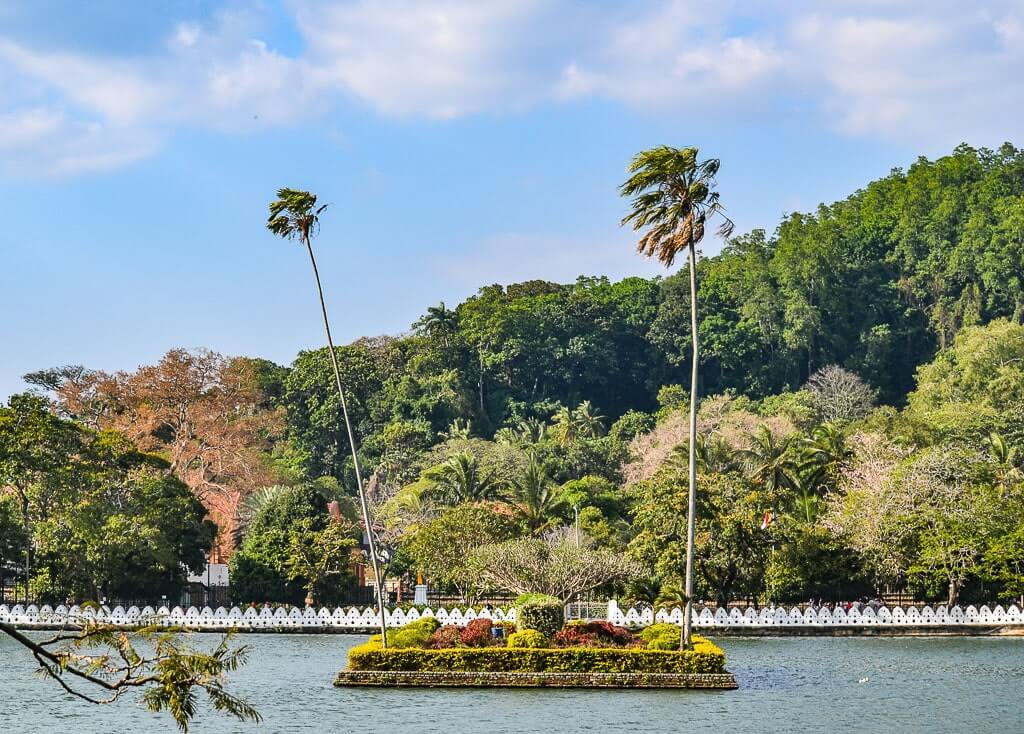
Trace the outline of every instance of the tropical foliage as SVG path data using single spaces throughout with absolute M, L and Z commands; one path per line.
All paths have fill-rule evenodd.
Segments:
M 695 453 L 698 488 L 696 597 L 706 599 L 852 597 L 898 589 L 930 598 L 1013 597 L 1024 587 L 1024 543 L 1021 493 L 1024 421 L 1024 153 L 1008 145 L 996 151 L 963 147 L 867 184 L 847 199 L 787 217 L 774 229 L 730 237 L 720 253 L 696 261 L 700 382 Z M 403 336 L 364 338 L 333 350 L 367 483 L 372 518 L 392 575 L 472 597 L 483 591 L 459 565 L 470 550 L 568 527 L 589 547 L 627 555 L 643 568 L 628 592 L 653 604 L 683 603 L 689 422 L 692 305 L 688 272 L 655 279 L 582 277 L 570 284 L 537 281 L 484 287 L 458 304 L 433 306 Z M 351 527 L 358 485 L 329 349 L 301 352 L 287 368 L 257 359 L 175 350 L 154 365 L 114 375 L 71 365 L 30 375 L 37 394 L 14 396 L 0 412 L 0 552 L 6 577 L 27 575 L 46 594 L 115 594 L 120 589 L 94 569 L 109 562 L 122 575 L 126 547 L 139 575 L 198 562 L 210 545 L 198 501 L 221 530 L 213 552 L 232 557 L 233 583 L 240 599 L 302 602 L 312 578 L 316 598 L 344 595 L 352 576 L 288 554 L 295 537 L 311 538 L 329 528 L 328 502 L 339 501 Z M 694 156 L 685 202 L 656 187 L 638 187 L 642 247 L 666 262 L 690 246 L 720 204 L 706 178 L 714 172 Z M 127 491 L 141 527 L 125 529 L 121 504 Z M 303 239 L 304 222 L 287 220 L 279 232 Z M 183 577 L 176 570 L 161 576 L 161 588 L 178 589 Z M 367 557 L 346 547 L 354 565 Z M 51 560 L 73 552 L 74 564 Z

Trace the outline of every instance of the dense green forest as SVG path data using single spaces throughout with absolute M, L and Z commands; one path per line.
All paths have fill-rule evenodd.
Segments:
M 775 600 L 845 598 L 902 588 L 930 598 L 1013 596 L 1024 593 L 1024 491 L 1020 470 L 1024 412 L 1024 152 L 1006 144 L 997 151 L 962 146 L 936 161 L 921 159 L 816 212 L 786 216 L 772 234 L 760 229 L 734 238 L 697 266 L 701 353 L 699 596 L 720 601 L 741 597 Z M 575 510 L 591 543 L 631 556 L 646 570 L 623 593 L 652 603 L 678 597 L 685 523 L 684 389 L 689 373 L 689 282 L 683 273 L 655 279 L 582 277 L 570 285 L 543 281 L 487 286 L 453 308 L 434 305 L 404 335 L 362 339 L 337 349 L 364 465 L 372 477 L 376 521 L 395 577 L 425 572 L 432 582 L 473 596 L 470 553 L 437 553 L 438 546 L 471 548 L 485 538 L 543 535 L 573 521 Z M 321 505 L 332 498 L 351 521 L 354 478 L 326 348 L 300 353 L 288 368 L 257 359 L 174 350 L 159 364 L 116 375 L 67 366 L 28 375 L 59 426 L 125 435 L 139 451 L 156 455 L 206 506 L 221 530 L 217 553 L 231 558 L 237 598 L 298 601 L 311 590 L 332 599 L 351 574 L 300 553 L 304 547 L 343 548 Z M 20 562 L 18 532 L 37 537 L 36 588 L 52 596 L 113 587 L 84 568 L 74 581 L 59 575 L 67 549 L 44 540 L 62 507 L 43 500 L 39 469 L 13 448 L 25 443 L 18 416 L 43 410 L 20 396 L 0 411 L 0 485 L 25 489 L 0 500 L 0 552 L 10 567 Z

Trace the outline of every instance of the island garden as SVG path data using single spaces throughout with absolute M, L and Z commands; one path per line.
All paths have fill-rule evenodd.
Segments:
M 408 624 L 391 637 L 390 647 L 384 648 L 378 635 L 349 652 L 349 668 L 337 675 L 337 686 L 438 686 L 736 688 L 735 679 L 725 671 L 725 655 L 715 644 L 695 636 L 689 649 L 681 650 L 679 625 L 663 623 L 651 625 L 636 633 L 605 621 L 564 621 L 562 599 L 538 594 L 521 596 L 516 602 L 517 622 L 494 625 L 489 618 L 477 618 L 464 627 L 444 626 L 430 616 Z

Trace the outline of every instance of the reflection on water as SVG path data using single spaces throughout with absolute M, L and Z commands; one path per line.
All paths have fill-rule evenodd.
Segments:
M 422 690 L 334 689 L 332 675 L 342 666 L 347 649 L 364 638 L 326 635 L 254 635 L 235 638 L 253 647 L 250 663 L 232 678 L 232 689 L 249 697 L 266 719 L 261 726 L 243 724 L 204 709 L 192 730 L 199 733 L 340 732 L 414 732 L 529 734 L 536 732 L 653 732 L 696 731 L 849 732 L 1009 732 L 1024 731 L 1024 638 L 801 638 L 722 640 L 741 688 L 737 691 L 654 691 Z M 53 684 L 35 679 L 29 659 L 9 640 L 0 637 L 0 732 L 27 734 L 38 732 L 176 732 L 169 717 L 149 713 L 132 700 L 110 707 L 97 707 L 65 697 Z

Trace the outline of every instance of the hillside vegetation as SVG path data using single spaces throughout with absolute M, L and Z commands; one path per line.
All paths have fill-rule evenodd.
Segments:
M 1019 467 L 1024 419 L 1024 152 L 1006 144 L 997 151 L 964 147 L 934 161 L 923 159 L 815 212 L 788 215 L 771 234 L 761 229 L 730 239 L 720 254 L 699 261 L 701 371 L 699 594 L 708 598 L 854 596 L 896 587 L 942 597 L 1020 593 L 1024 576 L 1024 508 Z M 541 281 L 489 286 L 452 308 L 434 305 L 402 336 L 360 339 L 337 350 L 382 535 L 393 549 L 392 574 L 427 573 L 433 582 L 472 596 L 470 560 L 430 552 L 430 539 L 457 545 L 459 524 L 444 520 L 470 503 L 494 516 L 471 519 L 493 541 L 543 535 L 571 520 L 577 507 L 585 533 L 598 547 L 625 552 L 646 570 L 628 590 L 636 599 L 671 599 L 678 589 L 685 517 L 685 423 L 689 341 L 688 281 L 684 272 L 661 279 L 582 277 L 570 285 Z M 298 532 L 323 533 L 316 498 L 300 511 L 289 493 L 338 501 L 349 518 L 354 480 L 327 350 L 302 351 L 288 368 L 257 359 L 175 350 L 157 365 L 118 375 L 65 366 L 28 377 L 50 393 L 55 413 L 90 429 L 123 432 L 143 451 L 159 454 L 210 510 L 221 531 L 219 550 L 235 557 L 237 593 L 259 601 L 269 593 L 299 600 L 304 588 L 323 587 L 280 551 Z

